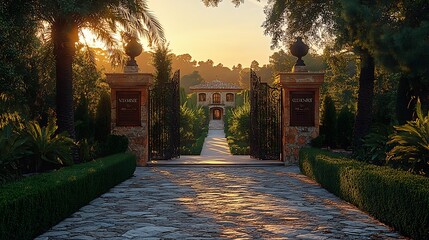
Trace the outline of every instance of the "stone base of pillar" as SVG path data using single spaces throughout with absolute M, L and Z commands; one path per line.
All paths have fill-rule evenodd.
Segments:
M 319 132 L 318 128 L 314 127 L 286 127 L 284 136 L 283 137 L 283 143 L 285 143 L 283 146 L 283 160 L 287 166 L 287 164 L 297 164 L 299 159 L 299 149 L 308 145 L 312 139 L 318 136 Z
M 137 156 L 137 166 L 146 166 L 148 161 L 147 136 L 146 127 L 116 127 L 112 130 L 112 134 L 117 135 L 124 135 L 128 137 L 129 142 L 128 149 Z

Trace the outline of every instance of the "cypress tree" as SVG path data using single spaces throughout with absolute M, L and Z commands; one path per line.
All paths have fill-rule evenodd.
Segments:
M 345 106 L 343 106 L 338 115 L 337 122 L 337 140 L 338 146 L 344 149 L 348 149 L 351 145 L 352 141 L 353 133 L 354 118 L 354 114 L 349 107 Z
M 331 97 L 329 95 L 325 97 L 323 104 L 321 128 L 321 135 L 325 135 L 325 141 L 327 146 L 331 148 L 334 148 L 336 144 L 336 113 L 335 104 Z
M 99 142 L 104 142 L 107 140 L 107 136 L 110 134 L 111 128 L 111 104 L 110 95 L 109 93 L 105 91 L 101 93 L 100 99 L 98 103 L 96 111 L 95 126 L 95 140 Z
M 85 139 L 89 139 L 92 137 L 93 133 L 90 128 L 90 121 L 91 123 L 90 116 L 88 106 L 88 101 L 86 96 L 82 93 L 75 111 L 75 118 L 76 124 L 75 128 L 76 134 L 76 139 L 78 140 Z

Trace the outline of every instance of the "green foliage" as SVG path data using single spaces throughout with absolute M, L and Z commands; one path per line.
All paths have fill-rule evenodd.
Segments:
M 321 121 L 320 134 L 325 136 L 325 142 L 328 147 L 333 148 L 336 146 L 336 128 L 337 130 L 336 113 L 335 104 L 330 96 L 326 96 L 323 102 L 323 105 Z
M 356 100 L 358 96 L 358 63 L 355 55 L 348 53 L 346 54 L 338 52 L 331 48 L 327 47 L 324 51 L 323 57 L 326 63 L 327 67 L 325 71 L 325 78 L 321 90 L 322 96 L 330 95 L 336 104 L 336 108 L 340 109 L 344 106 L 354 109 L 356 104 Z
M 248 139 L 250 128 L 250 106 L 249 102 L 248 102 L 243 105 L 234 109 L 231 111 L 232 115 L 229 122 L 228 127 L 228 132 L 232 135 L 238 140 L 242 141 L 243 142 L 247 142 L 250 140 Z
M 36 170 L 39 170 L 43 162 L 64 165 L 72 165 L 73 163 L 71 153 L 71 149 L 74 145 L 73 140 L 68 137 L 66 133 L 55 134 L 58 128 L 54 123 L 54 121 L 50 121 L 46 127 L 42 127 L 36 122 L 29 122 L 26 126 L 26 132 L 28 136 L 29 151 L 31 152 L 31 156 L 36 163 Z
M 354 118 L 354 114 L 350 108 L 346 106 L 344 106 L 340 111 L 337 118 L 337 134 L 336 132 L 338 146 L 343 149 L 347 149 L 351 147 L 353 134 Z
M 198 104 L 197 103 L 197 95 L 196 93 L 192 93 L 187 95 L 186 105 L 190 108 L 196 108 Z
M 80 161 L 85 162 L 87 162 L 93 160 L 96 156 L 96 145 L 89 143 L 91 142 L 87 140 L 89 139 L 81 139 L 77 144 L 79 151 L 79 157 Z
M 325 146 L 325 135 L 320 135 L 315 138 L 311 139 L 310 144 L 310 146 L 317 148 L 321 148 Z
M 0 114 L 0 128 L 2 128 L 8 125 L 11 125 L 16 127 L 17 128 L 22 129 L 24 126 L 23 122 L 24 120 L 19 113 L 15 111 L 15 112 L 12 113 L 4 112 Z
M 38 60 L 38 54 L 37 50 L 40 44 L 39 40 L 36 36 L 37 26 L 33 19 L 32 12 L 35 4 L 29 1 L 21 0 L 14 1 L 10 0 L 3 0 L 0 5 L 0 91 L 0 95 L 7 95 L 9 98 L 7 112 L 12 113 L 16 111 L 20 114 L 29 114 L 30 112 L 37 113 L 36 105 L 39 99 L 38 96 L 40 94 L 39 77 L 37 73 L 37 67 L 40 63 Z M 5 109 L 0 106 L 0 114 L 6 113 Z
M 399 162 L 405 167 L 409 167 L 411 171 L 423 174 L 429 175 L 429 112 L 425 115 L 423 114 L 420 101 L 418 101 L 416 107 L 416 119 L 413 121 L 408 121 L 405 125 L 395 126 L 395 133 L 389 136 L 390 139 L 388 143 L 393 145 L 393 147 L 388 154 L 388 161 Z
M 359 160 L 378 165 L 386 165 L 386 153 L 392 148 L 387 144 L 389 135 L 392 131 L 391 127 L 384 125 L 377 125 L 372 128 L 370 133 L 364 137 L 362 146 L 354 152 L 355 157 Z
M 107 140 L 107 136 L 110 134 L 111 128 L 111 102 L 110 95 L 108 92 L 104 91 L 101 94 L 100 99 L 97 106 L 95 121 L 95 132 L 94 139 L 99 142 L 104 142 Z
M 18 161 L 29 154 L 27 143 L 28 139 L 20 134 L 16 133 L 11 125 L 7 125 L 0 129 L 0 185 L 9 180 L 14 178 L 18 176 Z
M 301 172 L 315 180 L 325 188 L 336 195 L 351 203 L 402 233 L 415 239 L 429 239 L 429 178 L 411 174 L 407 172 L 368 164 L 350 159 L 341 155 L 318 149 L 305 148 L 300 150 L 300 166 Z
M 76 138 L 77 140 L 93 138 L 94 134 L 94 121 L 92 115 L 89 111 L 88 104 L 88 100 L 84 94 L 82 94 L 75 111 L 75 124 Z
M 109 88 L 102 76 L 102 72 L 96 68 L 94 57 L 94 53 L 92 49 L 85 47 L 79 44 L 77 49 L 73 63 L 73 97 L 75 105 L 79 105 L 84 100 L 87 108 L 90 115 L 94 114 L 96 110 L 97 104 L 100 98 L 100 96 L 104 91 L 108 91 Z
M 156 50 L 153 54 L 153 60 L 152 58 L 153 65 L 155 68 L 155 84 L 159 85 L 160 84 L 169 82 L 171 78 L 172 74 L 172 57 L 171 52 L 167 45 L 159 45 L 156 49 Z
M 192 155 L 199 155 L 202 149 L 205 137 L 207 136 L 208 130 L 208 117 L 209 115 L 207 107 L 188 107 L 186 102 L 180 106 L 180 150 L 181 154 Z
M 190 93 L 189 87 L 202 83 L 204 80 L 201 76 L 198 71 L 193 71 L 191 74 L 185 75 L 182 77 L 180 83 L 181 87 L 183 87 L 186 93 Z
M 250 104 L 247 100 L 243 105 L 238 107 L 234 109 L 232 108 L 227 108 L 225 118 L 225 131 L 228 141 L 230 149 L 232 154 L 240 154 L 248 155 L 250 151 L 249 141 L 250 121 Z
M 374 114 L 372 122 L 377 124 L 392 125 L 396 123 L 397 117 L 395 113 L 397 106 L 396 107 L 397 97 L 397 89 L 399 88 L 398 84 L 400 80 L 400 74 L 394 73 L 390 73 L 384 69 L 376 69 L 376 78 L 374 92 L 374 106 L 373 108 Z
M 123 153 L 127 151 L 129 143 L 129 141 L 127 137 L 122 135 L 108 135 L 105 143 L 102 143 L 99 145 L 98 156 L 101 157 L 107 156 L 118 153 Z
M 74 165 L 70 167 L 63 168 L 49 173 L 45 173 L 26 178 L 0 187 L 0 236 L 4 239 L 32 239 L 46 231 L 59 222 L 90 202 L 116 185 L 132 176 L 135 170 L 136 164 L 135 156 L 128 154 L 118 154 L 86 163 Z
M 236 94 L 235 102 L 235 106 L 238 107 L 243 105 L 247 102 L 249 102 L 249 98 L 250 92 L 249 90 L 244 90 Z

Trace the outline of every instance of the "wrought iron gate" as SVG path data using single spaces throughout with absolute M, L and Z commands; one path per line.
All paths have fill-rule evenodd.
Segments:
M 179 157 L 180 155 L 180 133 L 179 129 L 180 125 L 180 70 L 177 70 L 170 82 L 157 84 L 150 90 L 149 105 L 149 155 L 150 159 L 159 160 L 166 160 Z
M 282 120 L 281 122 L 282 112 L 282 91 L 280 86 L 270 86 L 266 83 L 261 83 L 261 80 L 252 69 L 250 75 L 250 81 L 251 85 L 250 94 L 250 102 L 251 106 L 250 115 L 250 124 L 251 128 L 249 132 L 250 146 L 250 154 L 253 158 L 262 159 L 281 159 L 282 145 L 282 132 L 281 128 Z

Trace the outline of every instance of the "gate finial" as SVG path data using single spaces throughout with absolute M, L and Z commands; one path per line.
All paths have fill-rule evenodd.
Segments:
M 307 71 L 305 67 L 306 66 L 302 58 L 304 56 L 308 53 L 309 47 L 308 45 L 307 45 L 303 42 L 301 37 L 297 37 L 297 39 L 289 48 L 292 55 L 298 58 L 294 66 L 293 70 Z
M 131 37 L 129 42 L 125 47 L 125 52 L 130 58 L 127 62 L 125 67 L 124 72 L 138 72 L 138 66 L 136 61 L 135 58 L 136 57 L 140 55 L 143 49 L 141 44 L 136 40 L 136 37 Z

